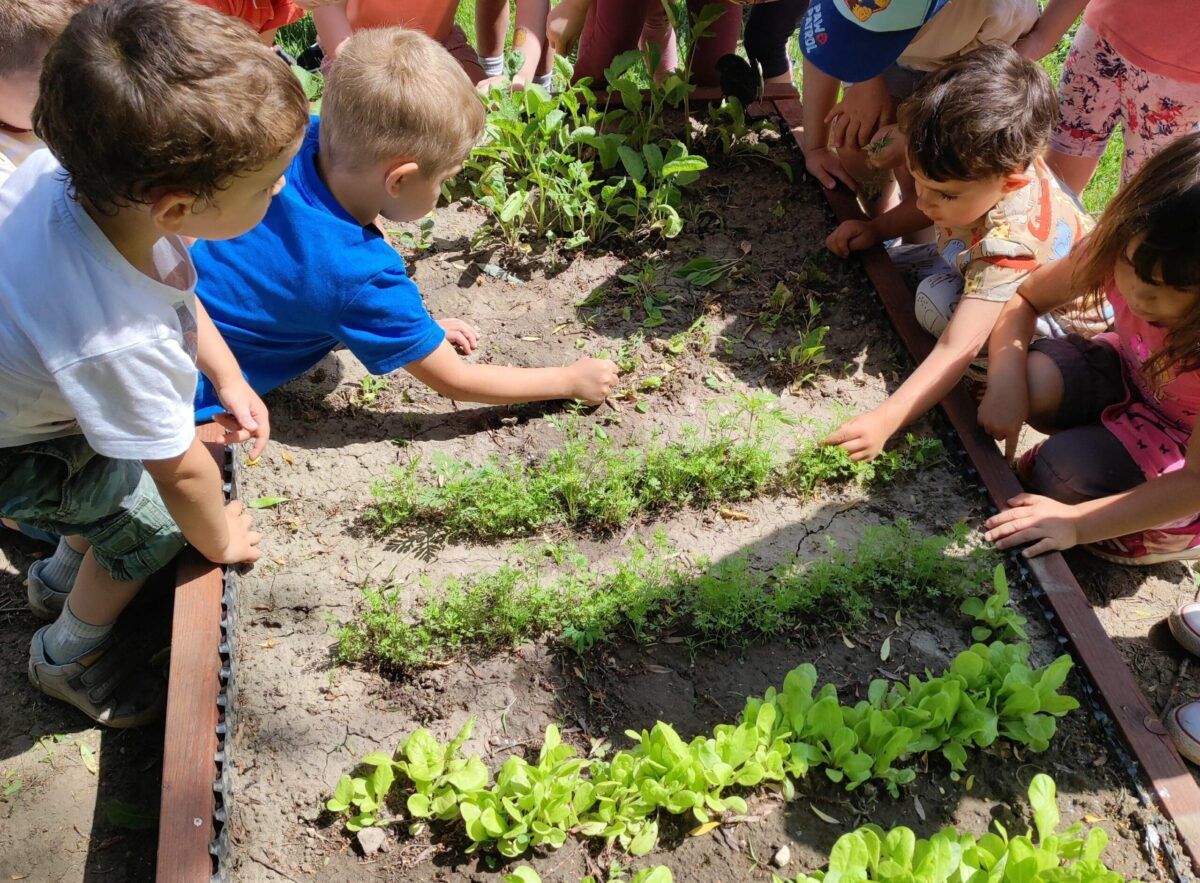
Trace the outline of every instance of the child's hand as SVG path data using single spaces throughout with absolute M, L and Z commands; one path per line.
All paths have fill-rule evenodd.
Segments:
M 1024 384 L 1007 385 L 990 383 L 978 407 L 977 416 L 979 425 L 995 439 L 1005 441 L 1005 458 L 1011 464 L 1015 457 L 1017 444 L 1021 430 L 1028 416 L 1028 391 Z
M 1048 32 L 1048 29 L 1041 29 L 1036 25 L 1032 30 L 1017 40 L 1013 45 L 1013 49 L 1025 60 L 1037 62 L 1050 53 L 1057 45 L 1060 37 Z
M 833 252 L 843 258 L 848 258 L 852 252 L 865 250 L 881 241 L 871 221 L 850 220 L 841 223 L 827 238 L 826 245 Z
M 229 503 L 224 510 L 229 539 L 225 547 L 213 562 L 220 564 L 229 564 L 252 563 L 262 557 L 258 546 L 262 538 L 260 533 L 252 529 L 253 520 L 251 514 L 245 510 L 242 503 L 236 500 Z
M 845 449 L 853 461 L 865 461 L 873 459 L 879 454 L 890 437 L 898 428 L 879 408 L 860 415 L 844 423 L 822 442 L 827 445 L 838 445 Z
M 227 413 L 214 415 L 214 421 L 226 430 L 226 443 L 237 443 L 253 438 L 257 439 L 251 451 L 251 459 L 257 459 L 265 449 L 270 435 L 270 429 L 268 409 L 253 388 L 244 380 L 216 388 L 217 397 Z
M 546 22 L 546 35 L 548 46 L 559 55 L 569 55 L 582 31 L 591 0 L 563 0 L 550 10 Z
M 857 188 L 855 180 L 844 168 L 839 157 L 829 147 L 810 148 L 805 154 L 806 171 L 811 175 L 824 187 L 828 189 L 833 189 L 838 181 L 844 183 L 851 191 L 856 192 Z
M 871 168 L 878 170 L 887 170 L 896 168 L 905 164 L 906 156 L 907 138 L 900 131 L 898 125 L 892 124 L 879 129 L 875 136 L 865 148 L 867 156 L 866 161 Z
M 842 99 L 825 117 L 825 123 L 831 123 L 831 143 L 835 146 L 851 149 L 862 149 L 871 140 L 878 128 L 892 122 L 892 100 L 883 81 L 877 78 L 854 84 L 844 90 Z
M 571 376 L 571 397 L 593 405 L 601 403 L 609 396 L 619 377 L 619 369 L 615 363 L 606 359 L 584 358 L 577 361 L 565 369 Z
M 1077 544 L 1078 536 L 1074 513 L 1074 507 L 1046 497 L 1030 494 L 1021 494 L 1008 501 L 1010 508 L 990 518 L 985 524 L 985 540 L 995 543 L 997 548 L 1003 550 L 1027 543 L 1033 543 L 1021 553 L 1028 559 L 1050 551 L 1067 549 Z
M 436 322 L 446 332 L 446 339 L 460 355 L 466 355 L 474 351 L 478 344 L 478 332 L 469 324 L 459 319 L 443 319 Z

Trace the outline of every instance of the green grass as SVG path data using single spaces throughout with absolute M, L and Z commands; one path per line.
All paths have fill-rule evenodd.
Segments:
M 963 554 L 964 526 L 946 536 L 918 537 L 903 523 L 871 528 L 851 552 L 831 547 L 828 557 L 806 562 L 794 557 L 769 572 L 757 571 L 746 556 L 738 555 L 712 565 L 702 559 L 694 565 L 678 563 L 660 534 L 652 548 L 641 546 L 609 572 L 598 573 L 585 557 L 573 551 L 557 553 L 566 563 L 549 576 L 542 568 L 505 564 L 498 569 L 448 581 L 439 591 L 415 605 L 402 599 L 399 589 L 364 588 L 365 606 L 356 619 L 337 631 L 338 661 L 407 672 L 463 656 L 501 652 L 545 636 L 580 653 L 620 636 L 645 643 L 669 635 L 694 643 L 742 644 L 778 635 L 853 630 L 863 625 L 877 600 L 901 607 L 953 603 L 976 593 L 992 571 L 994 554 L 984 550 Z
M 787 458 L 780 445 L 780 425 L 790 418 L 767 397 L 745 397 L 737 412 L 719 417 L 708 432 L 687 427 L 677 439 L 665 443 L 656 437 L 620 448 L 597 426 L 588 433 L 573 416 L 556 423 L 563 434 L 562 445 L 537 466 L 494 458 L 480 466 L 440 455 L 433 458 L 433 474 L 423 473 L 419 460 L 395 471 L 393 478 L 374 486 L 375 503 L 366 521 L 380 534 L 429 527 L 450 539 L 488 541 L 534 535 L 546 529 L 565 528 L 604 534 L 621 529 L 639 516 L 719 503 L 734 504 L 765 493 L 788 492 L 807 497 L 822 485 L 856 483 L 864 486 L 890 481 L 940 455 L 940 442 L 907 437 L 906 443 L 871 462 L 853 462 L 842 448 L 821 446 L 822 431 L 804 442 Z

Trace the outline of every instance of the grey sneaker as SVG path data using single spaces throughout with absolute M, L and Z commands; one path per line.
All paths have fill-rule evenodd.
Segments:
M 43 559 L 32 562 L 27 573 L 27 599 L 30 610 L 39 618 L 45 621 L 52 622 L 58 618 L 66 602 L 69 592 L 59 592 L 44 582 L 40 575 L 50 559 Z
M 31 642 L 28 676 L 32 685 L 43 693 L 72 705 L 100 724 L 115 728 L 132 728 L 150 723 L 161 717 L 165 708 L 166 682 L 149 669 L 132 668 L 116 647 L 111 635 L 96 649 L 65 664 L 55 664 L 46 657 L 44 645 L 45 634 L 50 625 L 36 631 Z

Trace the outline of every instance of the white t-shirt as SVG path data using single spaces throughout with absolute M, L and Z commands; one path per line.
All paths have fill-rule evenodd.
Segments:
M 0 129 L 0 185 L 35 151 L 45 146 L 32 132 L 26 133 L 15 133 Z
M 183 453 L 193 441 L 196 370 L 195 273 L 183 243 L 163 237 L 153 248 L 159 282 L 136 270 L 117 250 L 66 189 L 65 173 L 48 150 L 33 153 L 0 189 L 0 447 L 11 447 L 81 432 L 95 452 L 116 459 L 166 459 Z

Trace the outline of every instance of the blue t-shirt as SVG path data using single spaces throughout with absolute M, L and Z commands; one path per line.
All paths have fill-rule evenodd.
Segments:
M 385 374 L 430 354 L 444 341 L 444 333 L 429 314 L 400 257 L 376 228 L 361 226 L 336 200 L 319 176 L 316 165 L 319 123 L 314 117 L 299 152 L 285 173 L 286 185 L 274 199 L 263 221 L 251 231 L 233 240 L 197 242 L 191 253 L 198 273 L 197 294 L 233 352 L 253 389 L 262 394 L 306 372 L 341 342 L 374 374 Z M 196 417 L 203 420 L 222 410 L 210 383 L 201 375 L 197 388 Z

